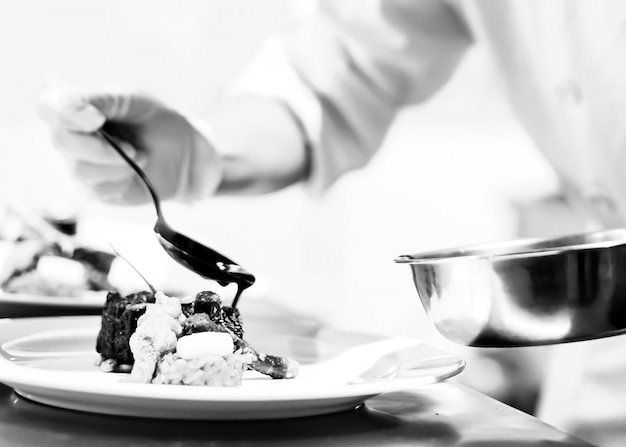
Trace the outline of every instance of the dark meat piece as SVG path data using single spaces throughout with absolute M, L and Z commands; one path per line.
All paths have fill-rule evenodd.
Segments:
M 299 368 L 299 364 L 297 361 L 284 357 L 266 354 L 255 350 L 249 343 L 242 338 L 238 336 L 231 330 L 226 328 L 233 339 L 235 346 L 235 350 L 240 349 L 244 353 L 252 354 L 253 358 L 249 368 L 276 379 L 286 379 L 293 378 L 297 375 Z
M 139 291 L 141 292 L 132 293 L 123 298 L 131 304 L 142 303 L 155 303 L 155 297 L 153 293 L 149 291 Z
M 194 314 L 204 313 L 208 315 L 211 321 L 224 326 L 235 334 L 241 339 L 244 333 L 243 328 L 243 322 L 238 309 L 226 306 L 222 306 L 221 298 L 216 293 L 209 291 L 202 291 L 197 294 L 194 303 Z
M 101 327 L 96 340 L 96 351 L 105 359 L 113 359 L 119 364 L 133 364 L 134 360 L 129 344 L 130 337 L 137 327 L 137 321 L 146 309 L 146 303 L 154 303 L 154 296 L 149 292 L 141 292 L 123 296 L 117 292 L 108 292 L 105 305 L 102 312 Z
M 189 334 L 201 332 L 229 332 L 224 327 L 224 326 L 211 320 L 207 313 L 197 313 L 190 316 L 183 322 L 181 336 L 189 335 Z
M 222 314 L 221 298 L 216 293 L 209 291 L 202 291 L 197 294 L 194 303 L 194 313 L 206 313 L 212 321 L 221 322 Z
M 108 280 L 108 276 L 112 264 L 116 257 L 115 255 L 101 251 L 82 247 L 77 247 L 70 258 L 81 263 L 86 269 L 88 277 L 88 286 L 90 290 L 112 290 L 114 289 Z
M 57 218 L 52 217 L 48 216 L 44 216 L 44 219 L 47 221 L 58 230 L 63 233 L 70 236 L 76 236 L 78 227 L 78 222 L 75 217 Z
M 92 266 L 93 268 L 103 272 L 108 272 L 115 257 L 114 255 L 99 251 L 80 247 L 76 247 L 72 255 L 72 259 Z
M 256 352 L 255 358 L 251 364 L 250 367 L 255 370 L 276 379 L 294 378 L 297 374 L 299 364 L 295 361 L 288 358 Z
M 244 332 L 243 324 L 243 320 L 240 313 L 238 308 L 233 308 L 226 306 L 222 307 L 224 318 L 224 325 L 231 331 L 236 334 L 239 338 L 243 338 Z
M 192 303 L 187 303 L 181 304 L 181 308 L 183 315 L 187 318 L 194 314 L 194 302 L 190 302 Z

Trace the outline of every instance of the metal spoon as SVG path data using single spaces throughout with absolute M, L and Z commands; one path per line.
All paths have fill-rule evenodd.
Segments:
M 138 175 L 146 186 L 154 203 L 157 219 L 154 229 L 158 240 L 163 248 L 175 261 L 204 278 L 214 280 L 223 286 L 233 283 L 237 284 L 237 292 L 230 307 L 235 308 L 241 293 L 255 282 L 255 277 L 250 273 L 232 260 L 212 249 L 172 229 L 166 221 L 162 212 L 160 199 L 150 181 L 143 171 L 126 153 L 111 134 L 100 128 L 99 133 L 102 138 L 113 147 Z
M 380 381 L 415 378 L 423 377 L 427 380 L 432 377 L 436 377 L 441 380 L 455 375 L 465 367 L 465 361 L 457 356 L 432 347 L 427 344 L 419 344 L 398 349 L 381 356 L 367 369 L 348 381 L 349 384 L 359 384 Z

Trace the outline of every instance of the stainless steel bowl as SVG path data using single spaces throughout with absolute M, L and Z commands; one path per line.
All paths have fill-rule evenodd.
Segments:
M 611 230 L 578 234 L 546 239 L 526 239 L 461 247 L 396 257 L 396 262 L 409 265 L 419 297 L 429 317 L 441 334 L 454 342 L 470 346 L 493 347 L 543 345 L 593 339 L 626 333 L 626 229 Z

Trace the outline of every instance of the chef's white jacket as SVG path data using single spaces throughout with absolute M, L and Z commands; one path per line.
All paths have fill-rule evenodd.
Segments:
M 284 100 L 298 117 L 311 149 L 312 162 L 311 189 L 324 190 L 346 171 L 364 166 L 376 151 L 400 108 L 427 100 L 450 78 L 468 48 L 475 44 L 484 45 L 492 57 L 516 115 L 557 172 L 567 195 L 601 227 L 622 226 L 626 220 L 626 175 L 622 172 L 626 159 L 626 0 L 322 0 L 315 18 L 298 29 L 268 42 L 233 87 L 233 92 L 262 94 Z M 605 445 L 626 445 L 626 338 L 614 338 L 577 344 L 568 355 L 554 358 L 561 367 L 551 368 L 539 415 L 546 421 Z

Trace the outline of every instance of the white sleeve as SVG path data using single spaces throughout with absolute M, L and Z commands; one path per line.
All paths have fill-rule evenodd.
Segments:
M 313 191 L 324 191 L 344 172 L 364 166 L 376 152 L 397 112 L 402 106 L 426 100 L 448 80 L 471 41 L 469 33 L 454 9 L 447 2 L 436 0 L 321 0 L 317 13 L 313 19 L 297 30 L 271 39 L 262 46 L 233 85 L 230 94 L 235 95 L 255 94 L 272 97 L 285 103 L 299 121 L 311 150 L 311 171 L 309 183 Z

